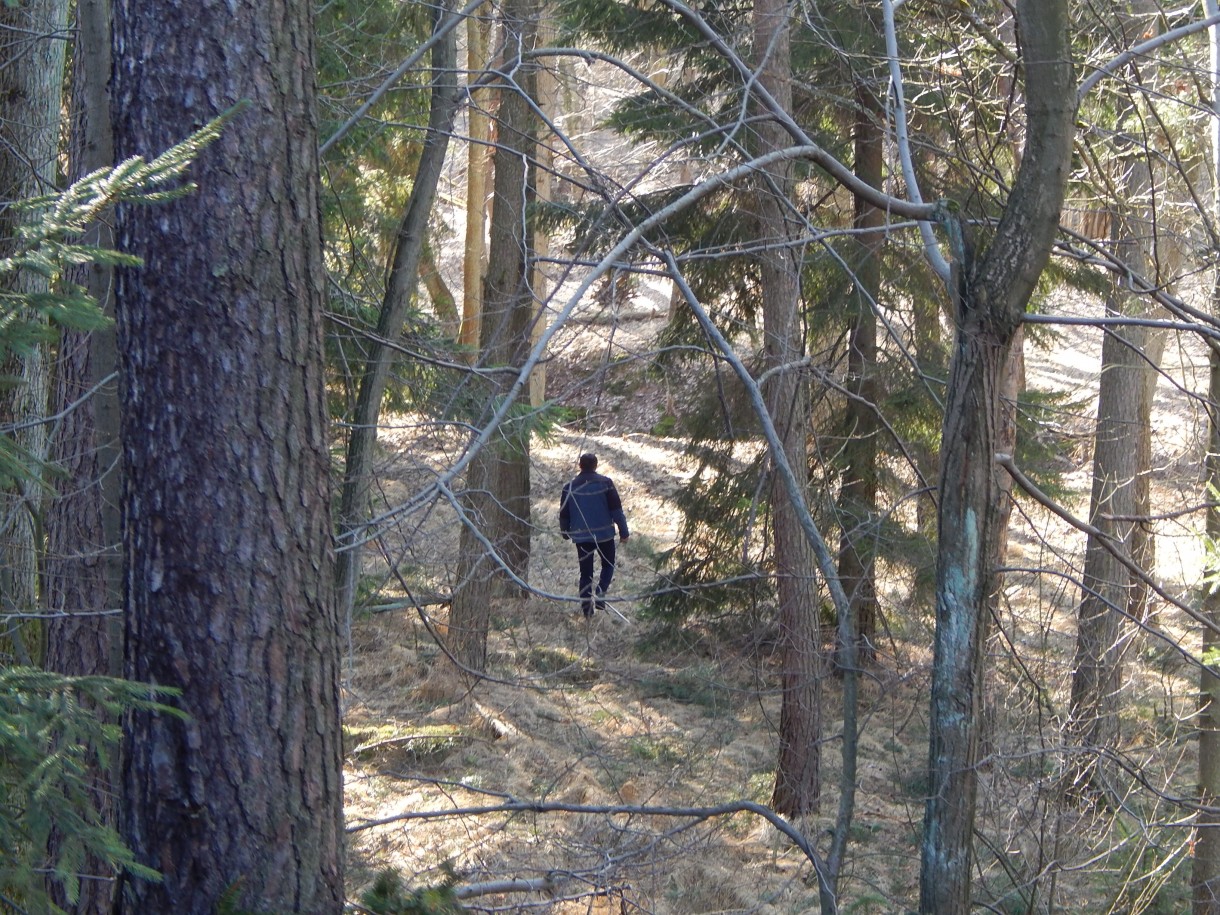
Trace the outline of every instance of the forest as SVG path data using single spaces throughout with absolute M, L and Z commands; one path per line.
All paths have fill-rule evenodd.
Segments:
M 0 912 L 88 915 L 405 915 L 409 913 L 760 913 L 1220 915 L 1220 217 L 1220 7 L 1141 0 L 468 0 L 5 0 L 0 18 Z M 615 485 L 627 518 L 608 592 L 583 592 L 560 494 L 587 452 Z

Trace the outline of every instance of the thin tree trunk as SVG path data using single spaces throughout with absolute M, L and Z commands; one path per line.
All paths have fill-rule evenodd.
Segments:
M 1193 895 L 1192 915 L 1220 915 L 1220 674 L 1220 636 L 1213 627 L 1204 626 L 1202 648 L 1203 664 L 1200 668 L 1200 710 L 1198 715 L 1199 767 L 1199 810 L 1196 816 L 1196 832 L 1191 880 Z M 1212 489 L 1211 500 L 1220 489 L 1220 352 L 1213 346 L 1209 353 L 1209 384 L 1208 397 L 1209 443 L 1206 461 L 1208 483 Z M 1204 597 L 1201 609 L 1214 626 L 1220 626 L 1220 588 L 1212 586 Z M 1220 509 L 1213 505 L 1207 510 L 1206 535 L 1214 541 L 1220 538 Z M 1213 290 L 1214 301 L 1220 301 L 1220 286 Z
M 992 468 L 998 408 L 998 378 L 1016 322 L 994 331 L 977 323 L 966 300 L 959 304 L 958 342 L 951 365 L 942 441 L 936 607 L 937 611 L 930 735 L 930 788 L 922 847 L 921 912 L 925 915 L 964 915 L 970 911 L 970 878 L 977 779 L 976 773 L 983 677 L 983 648 L 988 630 L 988 609 L 993 587 L 992 559 L 999 530 L 998 494 Z
M 1198 716 L 1199 810 L 1196 816 L 1194 853 L 1191 878 L 1193 902 L 1191 915 L 1220 915 L 1220 676 L 1215 672 L 1220 671 L 1220 634 L 1210 627 L 1203 627 L 1202 654 L 1205 664 L 1200 669 L 1200 712 Z M 1210 65 L 1213 76 L 1210 131 L 1212 178 L 1212 226 L 1220 226 L 1220 76 L 1220 25 L 1209 28 Z M 1210 500 L 1220 491 L 1220 352 L 1214 344 L 1209 352 L 1207 480 L 1211 488 Z M 1201 609 L 1215 626 L 1220 626 L 1220 588 L 1213 587 L 1206 596 Z M 1206 533 L 1213 540 L 1220 539 L 1220 509 L 1212 505 L 1206 515 Z M 1211 302 L 1213 315 L 1220 315 L 1220 276 L 1219 272 L 1212 279 Z M 1204 0 L 1204 13 L 1210 17 L 1220 12 L 1218 0 Z
M 1026 387 L 1025 372 L 1024 345 L 1025 335 L 1023 326 L 1015 330 L 1006 362 L 1001 373 L 998 392 L 1000 409 L 998 420 L 996 450 L 1008 454 L 1014 454 L 1018 444 L 1017 417 L 1020 398 Z M 1006 473 L 997 469 L 997 485 L 999 494 L 1000 530 L 993 565 L 998 568 L 1005 564 L 1008 551 L 1009 522 L 1012 509 L 1012 478 Z M 996 582 L 996 589 L 1002 587 L 1001 575 Z
M 486 107 L 489 103 L 490 89 L 472 87 L 469 92 L 471 102 L 467 108 L 468 126 L 466 221 L 463 261 L 463 302 L 462 319 L 457 342 L 468 350 L 471 363 L 477 361 L 482 315 L 482 289 L 485 266 L 487 181 L 491 160 L 491 119 Z M 481 75 L 488 66 L 488 52 L 491 19 L 472 16 L 467 20 L 467 68 L 471 81 Z
M 113 326 L 86 333 L 66 332 L 60 340 L 53 412 L 65 414 L 52 441 L 52 462 L 62 473 L 57 489 L 63 494 L 49 502 L 47 525 L 47 605 L 52 612 L 86 615 L 52 621 L 49 626 L 47 667 L 65 674 L 121 674 L 121 621 L 90 614 L 122 607 L 121 507 L 122 479 L 115 330 Z M 109 114 L 110 42 L 110 0 L 77 0 L 70 132 L 69 181 L 75 181 L 100 168 L 114 165 L 114 148 Z M 81 285 L 107 316 L 114 317 L 114 269 L 101 264 L 75 269 L 68 279 Z M 86 241 L 106 250 L 115 246 L 110 215 L 95 222 Z
M 143 259 L 143 267 L 118 270 L 116 301 L 122 381 L 127 638 L 124 670 L 130 679 L 179 689 L 184 718 L 150 711 L 131 714 L 125 723 L 121 835 L 139 863 L 161 872 L 161 883 L 126 874 L 115 915 L 177 915 L 231 910 L 336 915 L 343 909 L 342 757 L 339 712 L 339 624 L 334 591 L 334 549 L 323 337 L 324 269 L 320 240 L 318 130 L 314 91 L 312 4 L 306 0 L 204 0 L 190 4 L 160 0 L 115 0 L 114 124 L 117 157 L 157 153 L 240 99 L 249 104 L 190 168 L 197 189 L 177 201 L 118 208 L 117 247 Z
M 794 818 L 807 818 L 819 809 L 821 789 L 820 746 L 822 727 L 821 691 L 825 662 L 822 647 L 813 550 L 801 526 L 799 511 L 776 472 L 771 485 L 773 544 L 779 606 L 781 703 L 778 758 L 772 804 L 777 813 Z M 801 251 L 796 227 L 788 220 L 793 180 L 791 165 L 785 161 L 762 170 L 757 193 L 760 289 L 763 301 L 764 357 L 768 368 L 796 363 L 804 353 L 804 327 L 799 310 Z M 783 0 L 760 0 L 754 5 L 753 38 L 760 83 L 786 112 L 792 109 L 788 8 Z M 805 486 L 808 476 L 809 405 L 807 381 L 791 368 L 779 371 L 767 384 L 767 406 L 789 465 Z M 762 155 L 787 143 L 785 130 L 769 117 L 757 123 L 757 152 Z
M 1027 143 L 1014 187 L 989 249 L 976 260 L 969 253 L 958 228 L 951 233 L 955 270 L 956 339 L 950 371 L 942 436 L 936 591 L 936 625 L 929 739 L 929 790 L 921 849 L 920 912 L 924 915 L 966 915 L 970 912 L 980 703 L 983 680 L 983 651 L 995 570 L 991 565 L 999 538 L 998 486 L 993 468 L 999 408 L 999 377 L 1032 290 L 1048 258 L 1056 229 L 1071 157 L 1075 111 L 1074 81 L 1067 9 L 1063 0 L 1020 0 L 1017 11 L 1026 81 Z
M 1118 714 L 1123 677 L 1123 659 L 1134 633 L 1123 617 L 1134 610 L 1138 614 L 1147 594 L 1128 568 L 1138 550 L 1149 551 L 1148 537 L 1135 520 L 1147 504 L 1147 479 L 1150 457 L 1150 415 L 1159 363 L 1165 340 L 1164 331 L 1138 326 L 1107 328 L 1103 342 L 1093 461 L 1093 474 L 1089 521 L 1105 538 L 1090 534 L 1086 546 L 1071 697 L 1070 733 L 1077 752 L 1073 776 L 1079 789 L 1108 790 L 1097 766 L 1104 753 L 1117 747 L 1120 737 Z M 1133 270 L 1144 276 L 1153 262 L 1148 239 L 1151 222 L 1148 199 L 1153 192 L 1151 171 L 1144 155 L 1135 150 L 1119 184 L 1133 202 L 1121 204 L 1112 215 L 1113 244 Z M 1116 281 L 1107 300 L 1107 315 L 1148 316 L 1148 300 L 1130 294 Z
M 421 254 L 419 269 L 419 278 L 425 287 L 443 331 L 449 339 L 456 340 L 460 328 L 461 318 L 458 312 L 454 295 L 446 283 L 437 264 L 434 251 L 429 243 L 425 242 Z
M 549 136 L 536 144 L 536 163 L 533 182 L 536 206 L 541 209 L 551 203 L 553 198 L 554 144 Z M 540 302 L 547 301 L 549 280 L 547 274 L 548 262 L 551 255 L 550 230 L 534 228 L 531 241 L 534 257 L 531 280 L 534 298 Z M 537 104 L 543 114 L 553 117 L 559 114 L 559 83 L 554 71 L 548 67 L 540 67 L 535 76 Z M 547 377 L 547 360 L 543 359 L 530 374 L 529 403 L 534 408 L 541 407 L 546 399 Z M 545 47 L 553 45 L 557 34 L 554 13 L 544 12 L 539 15 L 538 45 Z M 539 339 L 545 328 L 544 321 L 534 321 L 532 334 L 534 343 Z
M 1002 371 L 999 390 L 1000 408 L 996 447 L 1003 453 L 1015 455 L 1018 441 L 1017 418 L 1020 398 L 1026 387 L 1024 348 L 1025 335 L 1023 326 L 1018 326 L 1014 334 L 1006 363 Z M 1009 474 L 998 468 L 996 472 L 1000 498 L 1000 530 L 994 563 L 998 569 L 1006 564 L 1008 548 L 1009 522 L 1011 517 L 1013 482 Z M 1022 159 L 1023 125 L 1015 118 L 1005 118 L 1004 131 L 1015 167 L 1019 169 Z M 1021 85 L 1016 81 L 1016 66 L 1003 68 L 999 84 L 1002 95 L 1007 98 L 1020 99 Z M 1001 40 L 1016 46 L 1016 21 L 1006 16 L 1001 25 Z M 999 611 L 999 594 L 1003 587 L 1002 574 L 997 574 L 992 603 L 993 615 Z
M 919 295 L 912 304 L 913 347 L 921 376 L 930 379 L 947 379 L 948 355 L 941 324 L 941 306 L 932 295 Z M 914 458 L 917 476 L 925 488 L 916 502 L 916 521 L 919 532 L 931 543 L 936 543 L 937 498 L 933 488 L 939 476 L 940 468 L 939 449 L 935 441 L 920 440 L 909 446 Z
M 853 260 L 854 279 L 853 324 L 849 342 L 848 375 L 851 396 L 847 404 L 843 453 L 844 475 L 840 490 L 838 511 L 842 533 L 839 557 L 839 577 L 851 602 L 860 663 L 867 663 L 876 658 L 877 606 L 874 566 L 876 540 L 878 424 L 877 367 L 877 320 L 874 312 L 881 289 L 881 250 L 885 213 L 858 196 L 855 201 L 854 227 L 865 231 L 856 236 L 858 256 Z M 856 175 L 872 187 L 880 188 L 883 179 L 884 137 L 881 127 L 882 112 L 872 87 L 861 83 L 857 88 L 857 108 L 854 139 Z
M 0 95 L 5 101 L 4 119 L 0 122 L 0 239 L 13 239 L 19 220 L 26 219 L 9 204 L 53 191 L 56 186 L 56 170 L 65 70 L 68 0 L 32 0 L 0 6 Z M 44 465 L 48 452 L 47 425 L 29 420 L 47 416 L 50 388 L 48 352 L 41 345 L 1 366 L 6 377 L 19 379 L 0 397 L 0 421 L 20 425 L 13 438 L 24 456 L 28 475 L 0 492 L 0 611 L 30 614 L 40 607 L 39 562 L 44 493 Z M 49 279 L 31 270 L 14 274 L 8 291 L 21 295 L 35 295 L 49 290 Z M 33 658 L 19 627 L 7 631 L 18 660 L 28 664 Z
M 122 577 L 120 510 L 122 483 L 115 334 L 113 327 L 87 333 L 67 332 L 60 340 L 53 401 L 55 414 L 64 413 L 51 442 L 50 460 L 59 472 L 57 496 L 48 502 L 46 528 L 45 590 L 47 610 L 56 615 L 48 622 L 46 669 L 70 675 L 121 675 Z M 71 181 L 114 163 L 109 114 L 110 37 L 109 32 L 109 0 L 77 0 L 73 65 L 69 170 Z M 74 915 L 104 915 L 111 910 L 115 874 L 97 858 L 82 861 L 83 878 L 75 905 L 69 903 L 55 883 L 56 903 Z M 107 314 L 113 316 L 113 270 L 98 264 L 76 269 L 68 278 L 79 283 Z M 105 823 L 114 824 L 114 785 L 99 771 L 94 772 L 93 800 Z M 105 217 L 96 222 L 87 241 L 103 248 L 113 248 L 113 234 Z
M 360 558 L 368 507 L 379 416 L 387 381 L 396 356 L 395 350 L 383 343 L 398 338 L 417 284 L 419 266 L 454 118 L 460 98 L 455 80 L 456 42 L 452 28 L 432 47 L 433 80 L 430 107 L 429 129 L 407 208 L 397 233 L 392 265 L 379 315 L 375 337 L 367 342 L 369 356 L 365 363 L 347 445 L 346 462 L 339 503 L 340 546 L 336 570 L 340 611 L 344 619 L 350 620 L 361 567 Z M 441 31 L 450 8 L 444 4 L 434 7 L 434 29 Z
M 529 433 L 522 423 L 509 423 L 472 458 L 467 471 L 466 494 L 462 502 L 466 520 L 461 532 L 457 574 L 449 623 L 450 644 L 458 661 L 469 670 L 484 671 L 486 664 L 486 641 L 492 598 L 508 589 L 519 590 L 528 577 L 530 530 L 530 498 Z M 536 309 L 529 282 L 532 261 L 528 213 L 533 195 L 529 164 L 534 154 L 535 119 L 528 101 L 534 91 L 535 64 L 521 60 L 508 69 L 515 74 L 516 84 L 500 87 L 498 142 L 494 160 L 494 188 L 488 269 L 482 296 L 481 364 L 488 367 L 520 366 L 528 352 Z M 538 13 L 531 0 L 516 0 L 505 8 L 504 32 L 512 37 L 510 47 L 526 50 L 533 46 Z M 494 406 L 503 388 L 503 376 L 491 375 L 487 390 L 487 404 Z

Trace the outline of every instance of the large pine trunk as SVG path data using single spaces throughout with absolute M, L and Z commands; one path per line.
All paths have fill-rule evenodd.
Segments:
M 215 912 L 222 899 L 235 910 L 333 914 L 342 910 L 342 806 L 338 626 L 334 597 L 327 412 L 323 372 L 323 294 L 311 4 L 302 0 L 117 1 L 115 5 L 115 140 L 118 157 L 156 154 L 243 98 L 250 104 L 190 169 L 198 189 L 174 203 L 119 209 L 118 247 L 143 259 L 144 267 L 119 271 L 117 309 L 122 372 L 122 441 L 128 479 L 124 499 L 128 678 L 182 690 L 177 703 L 187 717 L 141 712 L 126 721 L 121 833 L 140 863 L 162 872 L 160 884 L 127 876 L 117 910 L 135 915 Z

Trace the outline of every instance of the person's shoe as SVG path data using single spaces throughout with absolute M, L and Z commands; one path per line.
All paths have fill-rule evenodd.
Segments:
M 604 599 L 604 592 L 599 590 L 596 594 L 595 606 L 597 610 L 602 611 L 606 610 L 606 603 Z
M 583 615 L 585 619 L 590 619 L 594 614 L 594 604 L 590 603 L 587 603 L 582 606 Z

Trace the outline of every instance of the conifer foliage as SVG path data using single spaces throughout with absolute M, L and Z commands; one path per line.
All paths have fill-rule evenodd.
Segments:
M 0 904 L 16 911 L 60 912 L 46 891 L 57 884 L 66 900 L 75 903 L 80 887 L 82 862 L 89 856 L 154 881 L 156 871 L 140 866 L 96 807 L 94 772 L 114 772 L 121 733 L 117 722 L 125 711 L 140 708 L 175 717 L 182 714 L 172 706 L 172 691 L 100 676 L 70 677 L 26 667 L 0 668 Z M 0 291 L 0 362 L 10 354 L 21 355 L 65 330 L 89 331 L 109 321 L 85 290 L 66 281 L 65 270 L 71 266 L 93 264 L 138 266 L 139 258 L 80 241 L 91 225 L 118 202 L 159 204 L 191 192 L 192 185 L 183 178 L 185 170 L 202 149 L 214 142 L 232 115 L 231 111 L 150 161 L 138 156 L 87 175 L 61 192 L 20 202 L 28 218 L 19 221 L 7 255 L 0 259 L 0 276 L 32 271 L 49 278 L 48 291 L 32 295 Z M 0 476 L 10 482 L 39 475 L 14 440 L 11 428 L 0 427 Z
M 10 291 L 7 283 L 0 290 L 0 361 L 12 354 L 22 356 L 33 348 L 54 339 L 64 329 L 87 331 L 105 325 L 109 320 L 82 287 L 64 282 L 65 267 L 87 264 L 138 266 L 139 258 L 127 253 L 83 243 L 78 239 L 116 202 L 157 204 L 188 194 L 193 186 L 182 179 L 186 168 L 200 151 L 215 140 L 236 109 L 217 118 L 185 140 L 150 161 L 135 155 L 111 169 L 99 169 L 74 183 L 62 192 L 16 203 L 31 216 L 18 224 L 8 255 L 0 258 L 0 277 L 28 271 L 56 280 L 48 292 L 28 294 Z M 32 470 L 15 445 L 11 429 L 0 428 L 0 484 L 29 476 Z
M 157 696 L 168 699 L 167 691 L 105 677 L 67 677 L 33 668 L 0 668 L 0 909 L 60 913 L 46 892 L 48 872 L 52 882 L 62 885 L 65 899 L 75 902 L 80 891 L 80 865 L 88 854 L 147 879 L 156 881 L 158 873 L 137 863 L 114 829 L 104 822 L 93 803 L 91 775 L 95 767 L 108 772 L 115 768 L 121 731 L 115 722 L 125 710 L 142 708 L 173 716 L 181 714 L 170 705 L 156 700 Z M 62 837 L 51 860 L 45 859 L 52 830 Z

